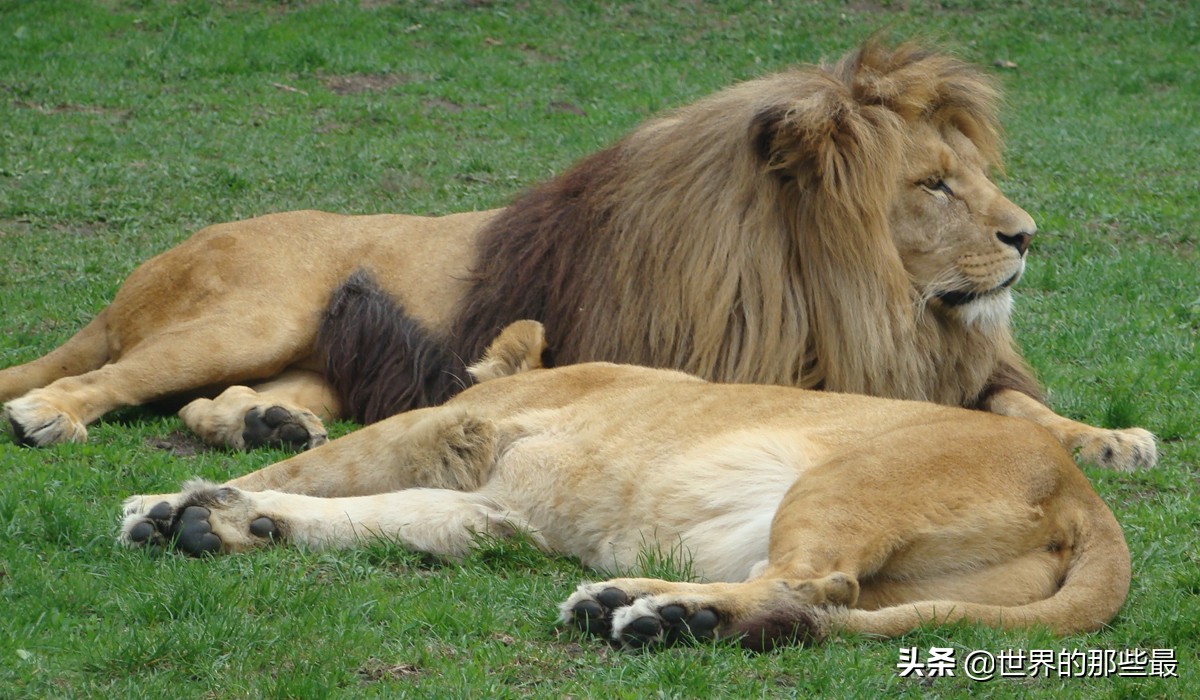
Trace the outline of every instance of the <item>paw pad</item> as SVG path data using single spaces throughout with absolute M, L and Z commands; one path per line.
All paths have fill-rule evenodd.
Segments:
M 176 548 L 192 556 L 199 556 L 218 553 L 221 547 L 221 539 L 212 533 L 211 524 L 207 521 L 212 512 L 201 506 L 189 506 L 183 510 L 178 526 L 178 537 L 176 541 Z
M 270 518 L 263 516 L 252 521 L 249 526 L 249 530 L 254 536 L 265 539 L 275 539 L 279 534 L 275 522 Z
M 281 406 L 273 406 L 266 409 L 254 408 L 247 412 L 244 419 L 243 439 L 246 449 L 264 446 L 280 446 L 301 449 L 307 448 L 314 437 L 298 418 L 292 412 Z
M 571 610 L 571 620 L 576 628 L 586 633 L 601 636 L 607 636 L 611 630 L 611 622 L 613 610 L 628 605 L 631 601 L 630 597 L 621 589 L 614 587 L 608 587 L 597 594 L 594 599 L 586 598 L 579 601 Z
M 670 603 L 657 610 L 657 615 L 644 615 L 633 620 L 621 630 L 621 641 L 631 646 L 640 646 L 659 641 L 669 646 L 692 640 L 715 638 L 719 617 L 713 610 L 705 608 L 700 609 L 690 614 L 684 606 Z

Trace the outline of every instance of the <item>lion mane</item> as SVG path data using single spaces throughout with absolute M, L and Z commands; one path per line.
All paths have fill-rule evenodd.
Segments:
M 917 126 L 952 127 L 969 139 L 991 170 L 1002 168 L 997 89 L 989 77 L 965 62 L 909 44 L 891 48 L 874 39 L 838 62 L 793 70 L 739 84 L 648 122 L 617 142 L 518 198 L 482 230 L 469 290 L 448 332 L 434 333 L 418 327 L 390 300 L 360 275 L 345 285 L 327 311 L 318 344 L 327 361 L 327 375 L 353 416 L 367 423 L 418 405 L 438 404 L 470 381 L 463 362 L 478 357 L 502 328 L 519 319 L 537 319 L 546 326 L 552 362 L 563 364 L 600 360 L 679 369 L 717 381 L 778 384 L 977 407 L 1001 387 L 1039 396 L 1039 388 L 1013 346 L 1008 324 L 951 323 L 934 315 L 911 283 L 893 240 L 889 219 L 907 147 Z

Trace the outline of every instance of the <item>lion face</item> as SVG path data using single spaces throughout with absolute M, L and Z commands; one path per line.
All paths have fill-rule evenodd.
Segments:
M 893 237 L 902 261 L 921 299 L 934 311 L 940 311 L 969 325 L 990 325 L 1007 323 L 1011 306 L 1010 288 L 1024 272 L 1025 253 L 1037 226 L 1029 214 L 1006 198 L 987 174 L 987 164 L 970 139 L 950 126 L 940 131 L 929 125 L 919 128 L 904 162 L 908 164 L 891 211 Z

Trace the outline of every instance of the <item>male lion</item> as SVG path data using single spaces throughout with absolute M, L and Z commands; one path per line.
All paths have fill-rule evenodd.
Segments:
M 440 406 L 405 413 L 221 486 L 193 481 L 180 494 L 129 498 L 121 538 L 130 545 L 166 544 L 192 554 L 243 551 L 283 541 L 313 547 L 352 547 L 373 536 L 443 556 L 462 555 L 479 532 L 501 536 L 519 530 L 547 551 L 573 556 L 591 568 L 627 570 L 644 547 L 685 552 L 706 584 L 623 578 L 581 585 L 561 606 L 562 620 L 629 644 L 670 643 L 684 636 L 735 638 L 756 649 L 791 641 L 816 641 L 837 630 L 896 636 L 923 624 L 965 620 L 1003 627 L 1044 626 L 1061 635 L 1096 629 L 1112 618 L 1124 602 L 1130 581 L 1130 558 L 1120 526 L 1067 453 L 1047 432 L 1011 418 L 938 405 L 763 385 L 713 384 L 680 372 L 598 362 L 535 370 L 544 344 L 541 325 L 527 320 L 510 326 L 473 370 L 482 382 Z
M 430 218 L 396 215 L 347 217 L 317 212 L 286 213 L 207 228 L 135 270 L 106 309 L 62 347 L 35 361 L 0 372 L 0 396 L 18 442 L 34 445 L 86 440 L 86 425 L 112 409 L 172 397 L 198 398 L 179 412 L 187 426 L 209 442 L 239 448 L 276 441 L 311 447 L 326 441 L 322 419 L 350 416 L 369 423 L 404 410 L 440 403 L 468 382 L 463 360 L 476 359 L 501 327 L 520 319 L 539 319 L 550 329 L 549 348 L 557 364 L 601 360 L 679 369 L 713 380 L 806 387 L 972 407 L 1033 420 L 1087 460 L 1123 470 L 1156 461 L 1155 438 L 1143 429 L 1103 430 L 1063 418 L 1046 407 L 1009 334 L 1010 288 L 1020 277 L 1035 225 L 1030 216 L 1003 196 L 987 174 L 1000 166 L 996 91 L 986 74 L 953 58 L 907 45 L 892 49 L 874 40 L 833 65 L 811 66 L 740 84 L 649 122 L 503 209 Z

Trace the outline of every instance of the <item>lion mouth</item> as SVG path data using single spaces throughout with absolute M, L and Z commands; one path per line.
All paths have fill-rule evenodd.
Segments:
M 990 289 L 981 291 L 951 290 L 937 293 L 936 297 L 945 305 L 949 307 L 958 307 L 986 298 L 993 296 L 1012 286 L 1018 280 L 1019 272 L 998 285 Z

